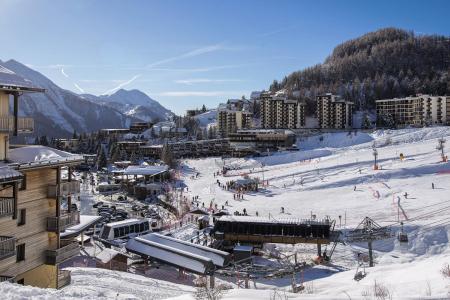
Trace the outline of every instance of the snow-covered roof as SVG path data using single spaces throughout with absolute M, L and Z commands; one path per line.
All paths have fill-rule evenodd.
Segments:
M 128 219 L 120 221 L 114 222 L 113 222 L 106 224 L 107 226 L 112 227 L 119 227 L 123 225 L 127 225 L 140 224 L 140 223 L 148 221 L 149 220 L 143 219 L 139 219 L 133 218 L 135 219 Z
M 208 257 L 208 258 L 212 259 L 214 264 L 219 267 L 224 267 L 228 262 L 230 254 L 226 252 L 208 247 L 192 243 L 175 238 L 156 233 L 150 233 L 138 238 L 159 243 L 168 246 L 176 248 L 196 255 Z
M 152 233 L 129 240 L 126 245 L 126 249 L 131 252 L 154 258 L 168 264 L 174 265 L 199 274 L 212 274 L 216 266 L 220 267 L 228 264 L 229 254 L 225 252 L 207 247 L 194 244 L 177 239 L 157 234 Z
M 192 254 L 188 252 L 171 247 L 158 243 L 139 238 L 129 239 L 125 247 L 130 252 L 136 253 L 140 255 L 144 255 L 168 264 L 177 266 L 190 271 L 201 274 L 211 274 L 214 270 L 214 265 L 211 259 L 207 257 L 204 257 Z
M 124 175 L 156 175 L 168 171 L 168 167 L 167 165 L 157 166 L 138 166 L 134 165 L 132 166 L 128 166 L 123 172 Z
M 65 162 L 75 161 L 79 160 L 83 160 L 83 156 L 77 155 L 67 152 L 44 146 L 37 145 L 35 146 L 28 146 L 9 149 L 9 160 L 13 163 L 24 164 L 28 164 L 31 166 L 42 164 L 51 164 Z
M 233 250 L 234 251 L 252 251 L 253 249 L 253 247 L 252 246 L 244 245 L 238 245 L 234 247 Z
M 45 90 L 34 85 L 31 81 L 20 76 L 5 67 L 0 65 L 0 90 L 15 90 L 19 91 L 40 92 L 44 92 Z
M 102 216 L 81 215 L 80 216 L 80 223 L 76 225 L 72 226 L 68 228 L 62 233 L 61 232 L 61 237 L 67 237 L 79 235 L 81 232 L 91 227 L 102 220 Z
M 99 253 L 95 253 L 95 258 L 99 260 L 103 263 L 105 264 L 110 262 L 113 258 L 119 255 L 126 255 L 122 253 L 113 249 L 105 248 L 100 252 Z
M 4 166 L 0 167 L 0 182 L 6 182 L 10 181 L 17 180 L 23 176 L 22 173 L 19 172 L 7 166 Z

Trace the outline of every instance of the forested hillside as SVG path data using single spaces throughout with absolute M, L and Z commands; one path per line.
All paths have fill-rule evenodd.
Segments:
M 309 115 L 315 111 L 315 95 L 330 92 L 338 94 L 354 102 L 356 109 L 369 109 L 374 107 L 374 100 L 412 95 L 417 93 L 440 94 L 450 94 L 450 79 L 449 75 L 450 61 L 450 38 L 445 36 L 431 35 L 416 35 L 412 32 L 394 28 L 387 28 L 366 34 L 356 39 L 348 41 L 336 47 L 332 53 L 323 63 L 292 73 L 279 82 L 275 80 L 270 87 L 272 91 L 286 89 L 293 97 L 307 100 Z

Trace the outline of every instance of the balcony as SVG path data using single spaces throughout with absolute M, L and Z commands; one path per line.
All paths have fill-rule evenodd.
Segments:
M 7 282 L 14 283 L 14 277 L 12 276 L 8 276 L 0 275 L 0 283 L 3 282 Z
M 63 214 L 59 217 L 48 217 L 47 220 L 47 231 L 52 232 L 63 232 L 66 228 L 79 224 L 80 220 L 80 216 L 79 211 L 74 211 L 72 212 Z
M 80 181 L 76 180 L 72 180 L 72 181 L 63 182 L 58 185 L 57 184 L 53 184 L 48 186 L 48 196 L 49 198 L 53 198 L 63 196 L 68 196 L 80 193 Z
M 19 133 L 20 132 L 33 132 L 34 128 L 34 119 L 32 118 L 28 118 L 20 117 L 19 116 L 17 124 Z M 14 129 L 14 117 L 10 116 L 3 116 L 1 117 L 0 118 L 0 132 L 12 132 Z
M 14 211 L 15 203 L 15 201 L 14 197 L 0 197 L 0 217 L 4 216 L 8 216 L 13 215 Z
M 73 241 L 61 240 L 61 246 L 59 249 L 53 250 L 47 250 L 46 253 L 46 264 L 51 265 L 55 265 L 63 262 L 68 259 L 73 257 L 79 255 L 80 249 L 78 243 Z
M 0 236 L 0 260 L 16 255 L 16 246 L 15 244 L 16 240 L 14 237 L 4 236 Z
M 59 289 L 68 285 L 70 285 L 71 281 L 71 272 L 68 270 L 59 270 L 58 272 L 57 285 L 57 289 Z

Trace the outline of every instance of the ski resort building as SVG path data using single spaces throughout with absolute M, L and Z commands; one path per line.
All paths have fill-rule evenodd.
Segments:
M 233 133 L 240 129 L 252 127 L 252 119 L 253 115 L 250 111 L 250 101 L 245 99 L 229 99 L 226 104 L 220 104 L 217 113 L 217 125 L 218 131 L 222 137 L 226 137 L 229 133 Z
M 231 154 L 238 156 L 243 156 L 257 152 L 261 152 L 282 150 L 291 149 L 296 141 L 296 136 L 294 132 L 290 130 L 280 129 L 256 129 L 252 130 L 240 130 L 235 133 L 229 134 L 230 149 L 233 153 Z
M 82 162 L 83 158 L 72 154 L 47 147 L 41 146 L 9 147 L 9 135 L 33 131 L 34 123 L 32 118 L 23 118 L 18 116 L 20 95 L 27 93 L 37 92 L 41 93 L 45 91 L 6 68 L 0 67 L 0 160 L 0 237 L 0 280 L 41 287 L 60 288 L 70 283 L 70 271 L 60 269 L 60 263 L 80 253 L 78 243 L 72 238 L 64 238 L 60 235 L 68 228 L 79 223 L 79 212 L 71 206 L 72 200 L 80 190 L 80 185 L 78 181 L 72 179 L 72 167 Z M 13 114 L 10 114 L 9 103 L 11 97 L 13 101 Z
M 268 91 L 260 94 L 261 100 L 260 105 L 261 127 L 265 129 L 297 129 L 305 127 L 305 110 L 306 104 L 301 101 L 288 99 L 286 96 L 278 95 L 271 95 Z
M 333 238 L 334 222 L 328 219 L 320 220 L 308 220 L 292 218 L 281 219 L 279 218 L 271 218 L 248 216 L 222 216 L 216 222 L 213 230 L 214 236 L 217 240 L 226 242 L 230 244 L 241 243 L 259 246 L 265 243 L 281 243 L 294 244 L 298 243 L 317 244 L 319 249 L 318 253 L 320 256 L 320 245 L 325 244 L 329 244 Z
M 191 157 L 199 157 L 218 156 L 228 154 L 230 147 L 228 139 L 209 139 L 205 140 L 194 140 L 175 142 L 168 142 L 167 145 L 169 148 L 169 150 L 174 158 Z M 160 158 L 163 149 L 163 145 L 143 145 L 139 147 L 140 154 L 145 157 Z
M 319 128 L 324 129 L 344 129 L 351 128 L 352 126 L 353 103 L 340 98 L 339 96 L 329 93 L 317 96 L 317 116 L 319 124 Z
M 419 126 L 442 125 L 450 125 L 450 96 L 442 96 L 418 95 L 417 96 L 411 97 L 378 100 L 376 101 L 377 121 L 378 126 L 390 127 Z

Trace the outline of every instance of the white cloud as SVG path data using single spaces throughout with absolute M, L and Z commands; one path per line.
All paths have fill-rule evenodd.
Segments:
M 289 26 L 281 28 L 271 31 L 267 32 L 257 35 L 257 37 L 266 37 L 279 34 L 280 33 L 291 30 L 292 29 L 299 27 L 297 26 L 291 25 L 293 26 Z
M 196 49 L 177 56 L 172 57 L 158 61 L 155 62 L 148 65 L 147 64 L 147 68 L 152 68 L 163 64 L 180 60 L 187 58 L 193 57 L 208 53 L 214 52 L 216 51 L 225 49 L 225 47 L 221 44 L 214 44 L 216 45 L 212 45 Z
M 62 75 L 66 77 L 66 78 L 70 78 L 69 77 L 64 71 L 64 68 L 61 68 L 61 71 Z
M 242 64 L 240 65 L 229 65 L 213 66 L 194 68 L 152 68 L 149 70 L 158 71 L 163 71 L 184 72 L 190 72 L 194 73 L 199 72 L 206 72 L 218 70 L 227 69 L 240 68 L 246 66 L 248 66 L 248 64 Z
M 86 93 L 85 92 L 78 84 L 74 83 L 73 83 L 76 88 L 82 93 Z
M 106 95 L 111 94 L 124 87 L 130 84 L 142 75 L 139 74 L 134 76 L 132 78 L 127 81 L 121 83 L 117 86 L 116 87 L 105 92 L 101 95 Z
M 168 92 L 164 92 L 157 94 L 158 96 L 179 97 L 187 97 L 191 96 L 202 97 L 223 96 L 235 97 L 244 95 L 247 92 L 226 91 L 170 91 Z
M 199 78 L 195 79 L 186 79 L 176 80 L 173 82 L 181 84 L 190 85 L 201 83 L 217 83 L 236 82 L 242 82 L 242 80 L 236 79 L 212 79 L 202 78 Z

